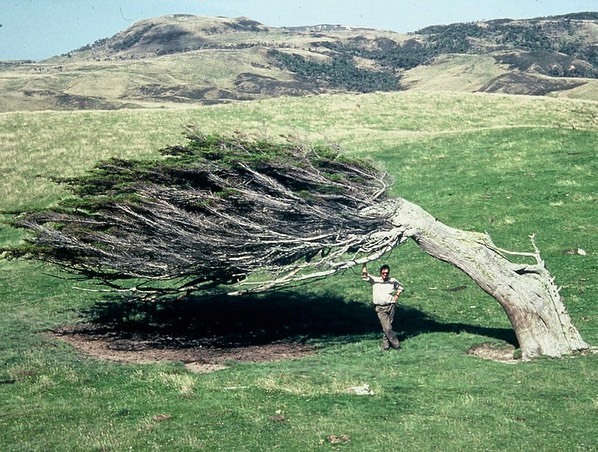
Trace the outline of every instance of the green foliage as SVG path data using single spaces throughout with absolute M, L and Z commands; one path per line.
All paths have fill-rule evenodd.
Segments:
M 268 171 L 269 168 L 289 166 L 298 167 L 314 167 L 332 182 L 366 182 L 368 173 L 380 171 L 370 160 L 347 156 L 330 147 L 323 146 L 303 147 L 297 143 L 278 143 L 261 139 L 253 140 L 230 137 L 215 134 L 209 135 L 189 133 L 187 145 L 168 146 L 159 151 L 163 157 L 158 159 L 130 160 L 114 158 L 99 163 L 86 175 L 68 178 L 52 178 L 56 182 L 66 184 L 79 200 L 67 199 L 63 206 L 75 209 L 89 209 L 93 206 L 99 207 L 110 202 L 123 202 L 127 200 L 135 203 L 137 190 L 143 185 L 156 184 L 173 188 L 189 188 L 209 190 L 214 193 L 231 194 L 231 187 L 218 185 L 205 176 L 211 171 L 221 171 L 223 175 L 228 171 L 237 171 L 243 164 L 261 171 Z M 321 190 L 328 193 L 331 187 L 327 185 L 311 185 L 296 185 L 295 190 L 307 190 L 314 195 Z M 342 172 L 342 168 L 351 165 L 364 169 L 363 174 Z M 270 173 L 275 177 L 284 178 L 284 175 Z
M 398 78 L 389 70 L 376 71 L 357 67 L 350 56 L 346 56 L 341 54 L 333 55 L 330 62 L 323 63 L 305 58 L 301 55 L 293 54 L 272 49 L 268 54 L 278 62 L 281 67 L 294 73 L 306 80 L 314 83 L 314 86 L 321 86 L 365 93 L 377 91 L 394 91 L 400 89 Z
M 325 47 L 340 53 L 362 58 L 367 58 L 375 61 L 390 70 L 395 68 L 406 69 L 411 69 L 422 64 L 437 54 L 425 43 L 421 43 L 415 40 L 408 40 L 404 45 L 398 45 L 394 41 L 382 38 L 374 40 L 373 44 L 369 39 L 363 39 L 356 39 L 346 42 L 329 42 L 321 44 Z
M 269 143 L 265 141 L 199 134 L 190 136 L 188 146 L 172 146 L 161 150 L 163 158 L 139 160 L 112 159 L 98 164 L 87 175 L 63 179 L 74 195 L 53 209 L 21 213 L 11 224 L 29 231 L 25 246 L 5 249 L 8 255 L 38 259 L 61 266 L 76 275 L 94 279 L 115 290 L 133 290 L 138 294 L 155 296 L 214 290 L 216 286 L 231 284 L 256 273 L 282 273 L 282 266 L 293 266 L 296 261 L 324 255 L 350 239 L 354 250 L 359 248 L 352 237 L 366 237 L 383 223 L 383 219 L 357 219 L 359 210 L 383 198 L 386 186 L 382 172 L 366 161 L 344 158 L 333 149 L 304 147 L 294 143 Z

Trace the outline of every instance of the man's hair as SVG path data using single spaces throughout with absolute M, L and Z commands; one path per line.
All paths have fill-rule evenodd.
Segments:
M 390 269 L 389 265 L 385 264 L 380 267 L 380 272 L 381 274 L 383 270 L 388 270 L 390 273 Z

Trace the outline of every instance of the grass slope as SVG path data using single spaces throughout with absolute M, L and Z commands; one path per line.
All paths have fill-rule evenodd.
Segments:
M 387 448 L 413 450 L 596 450 L 596 418 L 597 357 L 587 356 L 509 365 L 465 355 L 470 347 L 487 341 L 499 345 L 515 341 L 502 309 L 456 269 L 427 257 L 409 242 L 386 258 L 408 289 L 401 300 L 396 326 L 405 346 L 399 355 L 378 350 L 380 336 L 366 288 L 351 271 L 297 290 L 266 295 L 259 300 L 267 311 L 286 303 L 288 315 L 278 318 L 293 337 L 316 345 L 316 355 L 293 361 L 256 364 L 231 363 L 227 369 L 204 375 L 191 373 L 179 363 L 129 365 L 101 362 L 84 356 L 44 332 L 71 322 L 96 320 L 109 311 L 112 323 L 151 326 L 159 316 L 127 309 L 126 300 L 107 300 L 96 294 L 74 290 L 72 281 L 51 277 L 57 271 L 36 263 L 0 261 L 0 405 L 0 447 L 4 450 L 293 450 L 345 449 L 366 451 Z M 544 260 L 560 284 L 566 305 L 586 342 L 598 343 L 595 218 L 597 103 L 516 96 L 412 93 L 277 99 L 248 104 L 166 110 L 14 113 L 0 114 L 2 205 L 3 210 L 43 208 L 66 194 L 47 179 L 52 176 L 81 174 L 99 160 L 113 156 L 142 158 L 155 155 L 158 148 L 183 141 L 182 127 L 192 123 L 205 132 L 237 131 L 280 141 L 289 135 L 307 142 L 338 143 L 345 152 L 381 161 L 396 180 L 392 192 L 418 203 L 450 226 L 489 232 L 500 247 L 529 251 L 528 235 L 536 232 Z M 0 244 L 18 240 L 17 232 L 5 227 L 0 230 Z M 371 394 L 358 396 L 348 389 L 367 384 Z

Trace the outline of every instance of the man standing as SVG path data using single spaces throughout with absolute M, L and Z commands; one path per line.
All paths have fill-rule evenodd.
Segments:
M 373 301 L 377 315 L 381 324 L 384 335 L 382 345 L 383 350 L 389 350 L 391 347 L 397 350 L 401 348 L 399 341 L 392 328 L 395 312 L 395 305 L 399 295 L 403 292 L 404 288 L 398 280 L 390 277 L 390 267 L 384 264 L 380 269 L 380 277 L 368 275 L 366 264 L 362 269 L 362 279 L 372 285 Z

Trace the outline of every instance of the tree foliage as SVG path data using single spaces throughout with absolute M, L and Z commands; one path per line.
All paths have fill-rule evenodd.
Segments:
M 314 81 L 315 86 L 322 86 L 335 89 L 344 89 L 352 91 L 365 93 L 379 91 L 395 91 L 400 89 L 399 79 L 391 69 L 374 70 L 357 67 L 353 59 L 353 55 L 347 55 L 344 51 L 332 55 L 329 61 L 325 62 L 315 61 L 293 53 L 282 52 L 273 48 L 268 54 L 278 62 L 279 66 L 294 73 L 307 80 Z
M 367 236 L 381 227 L 382 218 L 362 218 L 358 212 L 384 198 L 387 185 L 385 174 L 374 165 L 362 160 L 351 160 L 330 148 L 305 147 L 295 143 L 279 144 L 216 136 L 190 135 L 188 144 L 164 148 L 161 159 L 146 161 L 130 161 L 115 159 L 100 163 L 85 177 L 63 179 L 75 196 L 66 200 L 52 210 L 22 214 L 13 223 L 32 232 L 26 245 L 10 252 L 49 261 L 84 277 L 96 279 L 113 290 L 130 290 L 146 294 L 198 291 L 237 282 L 254 273 L 262 273 L 269 281 L 283 274 L 296 274 L 306 268 L 316 268 L 324 274 L 334 270 L 334 261 L 346 253 L 357 253 Z

